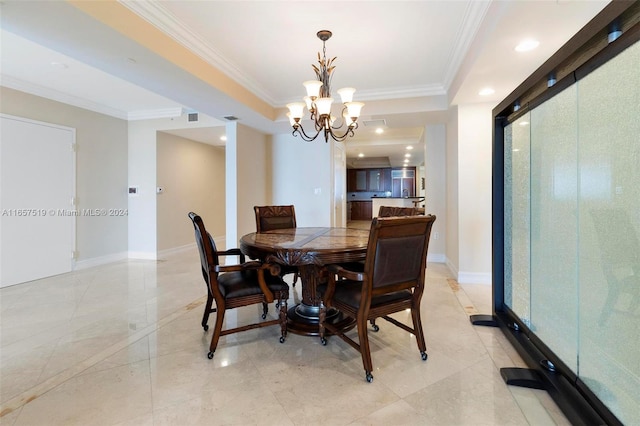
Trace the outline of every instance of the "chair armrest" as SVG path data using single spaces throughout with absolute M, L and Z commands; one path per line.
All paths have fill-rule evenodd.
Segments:
M 351 271 L 339 265 L 333 264 L 331 265 L 327 265 L 327 269 L 333 274 L 337 275 L 342 278 L 345 278 L 350 280 L 359 281 L 364 281 L 365 277 L 364 272 Z
M 257 261 L 251 261 L 240 264 L 234 265 L 215 265 L 215 272 L 228 272 L 237 271 L 256 270 L 257 272 L 259 285 L 265 297 L 266 303 L 272 303 L 274 300 L 274 296 L 272 292 L 269 288 L 264 278 L 264 271 L 268 270 L 271 275 L 277 276 L 280 272 L 280 267 L 276 264 L 264 263 Z
M 329 273 L 329 279 L 327 289 L 323 297 L 323 303 L 326 307 L 330 307 L 332 298 L 335 291 L 336 285 L 336 276 L 347 279 L 361 282 L 365 280 L 365 274 L 362 272 L 357 272 L 348 270 L 339 265 L 333 264 L 325 266 Z
M 245 256 L 241 251 L 239 248 L 234 248 L 227 250 L 223 251 L 219 251 L 217 252 L 218 256 L 239 256 L 239 263 L 244 264 L 245 262 Z
M 263 270 L 268 269 L 271 274 L 272 275 L 276 276 L 280 274 L 280 266 L 276 264 L 265 263 L 258 261 L 249 261 L 241 264 L 229 265 L 216 265 L 214 269 L 217 273 L 223 272 L 227 272 L 249 270 Z

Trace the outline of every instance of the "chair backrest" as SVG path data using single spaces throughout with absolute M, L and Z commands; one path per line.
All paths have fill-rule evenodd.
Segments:
M 219 264 L 219 259 L 214 241 L 210 234 L 206 230 L 203 221 L 200 216 L 191 211 L 188 215 L 194 226 L 195 238 L 199 250 L 203 277 L 209 288 L 209 286 L 211 275 L 215 273 L 214 267 Z M 202 237 L 206 235 L 206 239 Z
M 433 214 L 424 216 L 393 217 L 385 218 L 374 218 L 371 226 L 364 271 L 367 277 L 363 298 L 413 288 L 415 297 L 421 297 L 424 284 L 427 254 L 431 230 L 436 218 Z
M 275 206 L 254 206 L 254 209 L 256 221 L 256 229 L 258 233 L 271 230 L 277 229 L 296 228 L 295 210 L 293 205 L 277 205 Z
M 408 207 L 386 206 L 380 206 L 378 214 L 378 217 L 386 217 L 409 216 L 414 216 L 418 214 L 418 208 L 414 207 Z

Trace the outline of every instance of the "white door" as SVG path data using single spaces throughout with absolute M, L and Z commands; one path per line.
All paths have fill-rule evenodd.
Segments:
M 75 129 L 4 115 L 0 115 L 0 287 L 16 284 L 71 271 L 73 266 L 73 254 L 75 247 L 75 212 L 72 202 L 75 195 Z

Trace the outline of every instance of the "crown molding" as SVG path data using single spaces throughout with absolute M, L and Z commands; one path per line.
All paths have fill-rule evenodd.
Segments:
M 129 121 L 163 118 L 179 117 L 185 112 L 182 107 L 167 108 L 151 110 L 144 110 L 127 112 L 79 97 L 41 86 L 10 76 L 2 74 L 0 77 L 0 85 L 5 87 L 69 105 L 117 118 Z
M 182 116 L 185 112 L 182 107 L 175 107 L 171 108 L 167 108 L 151 110 L 146 110 L 132 111 L 127 114 L 127 119 L 131 121 L 164 118 L 171 118 L 178 117 Z
M 469 1 L 462 23 L 456 36 L 455 46 L 450 57 L 443 77 L 444 87 L 447 92 L 449 90 L 472 43 L 492 2 Z
M 166 34 L 213 66 L 217 68 L 270 105 L 277 105 L 272 95 L 263 90 L 258 82 L 244 74 L 238 67 L 220 54 L 204 39 L 190 30 L 171 13 L 157 2 L 143 1 L 129 1 L 117 0 L 121 4 Z
M 79 97 L 58 91 L 54 89 L 48 88 L 9 76 L 2 74 L 0 77 L 0 85 L 13 89 L 66 104 L 81 108 L 117 118 L 127 120 L 128 116 L 127 112 L 120 110 L 101 104 Z

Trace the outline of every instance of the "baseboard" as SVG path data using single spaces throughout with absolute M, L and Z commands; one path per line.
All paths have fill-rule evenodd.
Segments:
M 82 260 L 75 261 L 75 265 L 74 270 L 81 270 L 103 265 L 128 259 L 128 252 L 121 252 L 119 253 Z
M 129 251 L 128 254 L 128 258 L 131 259 L 152 260 L 157 260 L 157 253 L 153 252 L 135 252 Z
M 492 285 L 492 277 L 491 273 L 479 273 L 463 272 L 459 272 L 457 279 L 458 283 L 463 284 L 483 284 Z
M 456 280 L 458 276 L 458 270 L 456 266 L 450 261 L 450 259 L 445 257 L 445 262 L 444 262 L 451 273 L 454 278 L 455 276 Z
M 440 263 L 446 263 L 446 257 L 444 254 L 436 253 L 434 254 L 428 254 L 427 257 L 427 262 Z
M 197 248 L 197 246 L 195 242 L 189 244 L 162 250 L 157 253 L 158 258 L 164 257 L 167 256 L 174 254 L 180 253 L 185 251 L 192 250 Z

